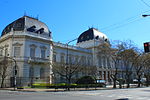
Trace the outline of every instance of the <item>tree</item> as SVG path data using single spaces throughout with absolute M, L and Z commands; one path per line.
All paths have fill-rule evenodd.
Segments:
M 92 77 L 96 78 L 97 74 L 97 67 L 96 66 L 88 65 L 83 65 L 83 69 L 81 70 L 82 74 L 83 72 L 85 76 L 92 76 Z
M 1 88 L 5 87 L 4 86 L 4 82 L 6 78 L 6 77 L 10 77 L 11 73 L 12 75 L 13 69 L 13 61 L 11 60 L 7 57 L 1 57 L 0 60 L 0 75 L 1 79 L 0 77 L 1 81 Z
M 113 61 L 112 65 L 110 65 L 108 66 L 112 66 L 113 73 L 111 73 L 111 77 L 113 81 L 113 88 L 116 88 L 116 84 L 118 77 L 117 77 L 119 73 L 120 69 L 119 70 L 120 66 L 119 67 L 120 59 L 120 55 L 119 54 L 122 48 L 120 48 L 120 45 L 118 41 L 117 40 L 117 44 L 113 43 L 115 44 L 110 45 L 110 44 L 106 42 L 100 45 L 99 44 L 98 52 L 98 56 L 101 57 L 103 56 L 108 57 L 106 58 L 110 60 L 109 63 L 109 65 L 111 60 L 112 62 Z
M 143 70 L 144 72 L 144 76 L 146 79 L 146 86 L 149 86 L 150 84 L 150 54 L 145 54 L 145 58 L 146 60 L 144 64 Z
M 135 59 L 136 64 L 135 62 L 134 65 L 134 70 L 136 74 L 138 82 L 138 87 L 142 86 L 141 85 L 141 80 L 143 73 L 144 69 L 144 65 L 147 60 L 144 54 L 142 55 L 139 54 L 137 57 L 137 59 Z
M 81 72 L 81 71 L 83 68 L 81 65 L 76 63 L 77 64 L 73 63 L 75 64 L 71 63 L 68 64 L 64 63 L 57 63 L 59 62 L 53 64 L 53 72 L 56 73 L 62 77 L 64 77 L 66 81 L 67 84 L 70 85 L 71 81 L 73 78 L 73 76 L 79 72 Z M 68 89 L 69 90 L 70 90 L 69 86 Z
M 136 62 L 137 57 L 138 59 L 138 54 L 136 50 L 137 49 L 133 44 L 131 41 L 124 41 L 126 42 L 122 42 L 121 47 L 122 49 L 119 55 L 120 55 L 121 59 L 121 60 L 123 63 L 124 67 L 125 77 L 127 85 L 127 89 L 128 88 L 130 87 L 131 77 L 132 73 L 133 75 L 133 68 Z

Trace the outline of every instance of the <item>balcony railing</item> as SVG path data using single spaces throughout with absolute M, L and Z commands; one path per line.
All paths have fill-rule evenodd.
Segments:
M 50 60 L 45 58 L 35 57 L 28 57 L 28 63 L 50 63 Z

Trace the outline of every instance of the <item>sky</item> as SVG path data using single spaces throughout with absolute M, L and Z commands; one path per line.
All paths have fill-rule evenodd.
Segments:
M 38 17 L 38 19 L 46 24 L 49 28 L 49 29 L 52 33 L 53 41 L 58 42 L 66 43 L 69 41 L 79 37 L 80 34 L 85 31 L 92 27 L 96 28 L 101 32 L 107 35 L 107 37 L 111 40 L 109 41 L 120 40 L 122 41 L 127 40 L 132 40 L 138 47 L 142 49 L 143 47 L 143 43 L 145 42 L 149 42 L 150 40 L 150 17 L 142 17 L 143 14 L 150 14 L 150 0 L 0 0 L 0 34 L 6 26 L 10 23 L 19 18 L 25 15 L 25 14 L 32 17 Z

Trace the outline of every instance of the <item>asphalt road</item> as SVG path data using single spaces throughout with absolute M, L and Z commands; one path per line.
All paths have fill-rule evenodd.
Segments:
M 0 90 L 0 100 L 115 100 L 119 99 L 123 100 L 123 99 L 120 98 L 127 98 L 125 100 L 150 100 L 150 87 L 148 88 L 138 88 L 124 89 L 120 89 L 104 90 L 86 91 L 78 91 L 60 92 L 22 92 L 16 91 Z

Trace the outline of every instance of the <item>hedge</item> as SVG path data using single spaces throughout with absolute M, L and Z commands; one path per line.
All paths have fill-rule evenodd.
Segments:
M 71 85 L 64 83 L 55 84 L 43 83 L 36 83 L 31 85 L 33 86 L 31 87 L 36 88 L 46 88 L 44 87 L 49 88 L 69 88 L 67 87 L 74 88 L 90 88 L 101 87 L 105 87 L 105 85 L 101 84 L 69 84 Z

